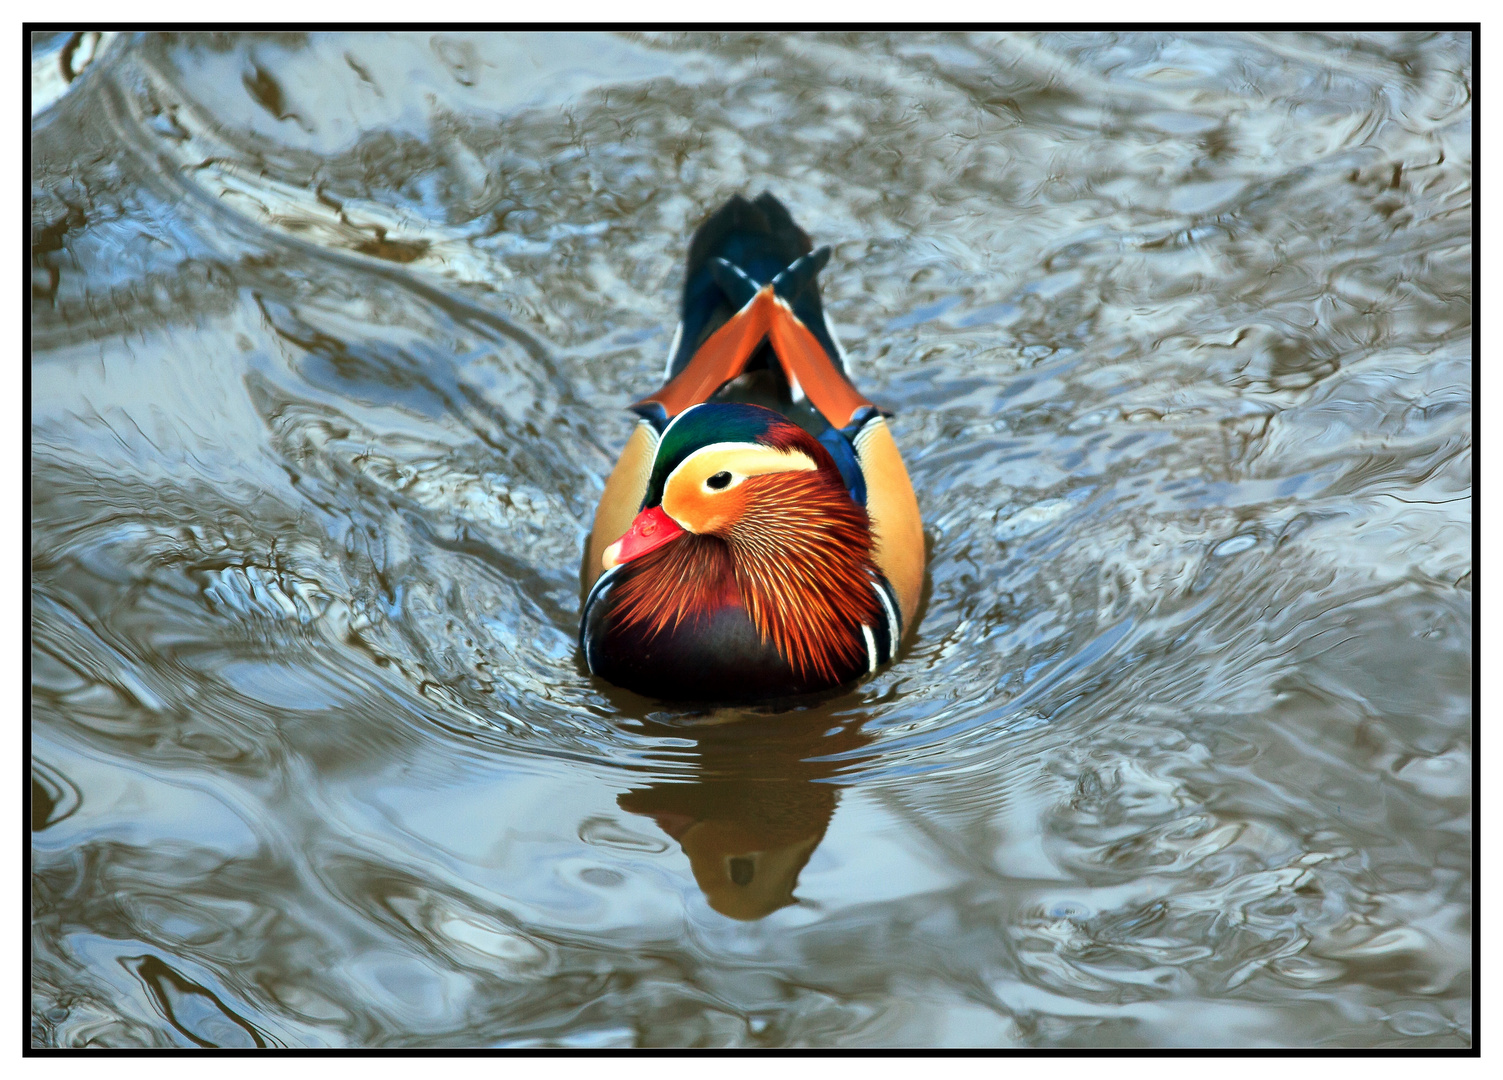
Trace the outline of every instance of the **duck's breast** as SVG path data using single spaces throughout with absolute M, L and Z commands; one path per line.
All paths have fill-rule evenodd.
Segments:
M 627 626 L 617 616 L 612 590 L 619 576 L 614 570 L 601 577 L 587 599 L 581 636 L 585 659 L 592 673 L 614 684 L 648 696 L 678 700 L 726 701 L 767 699 L 804 694 L 849 683 L 867 672 L 866 658 L 837 671 L 835 681 L 802 676 L 758 632 L 741 603 L 728 604 L 686 619 L 677 625 L 654 633 L 642 623 Z

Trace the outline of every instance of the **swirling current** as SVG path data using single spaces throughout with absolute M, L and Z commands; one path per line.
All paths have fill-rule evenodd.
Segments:
M 34 1046 L 419 1047 L 1469 1047 L 1472 1043 L 1472 42 L 1466 33 L 39 34 L 32 40 L 30 462 L 31 1039 Z M 832 255 L 824 297 L 863 391 L 889 409 L 923 509 L 931 566 L 916 636 L 897 662 L 852 691 L 785 711 L 673 709 L 592 680 L 576 656 L 581 546 L 605 477 L 631 426 L 623 406 L 656 386 L 673 331 L 687 236 L 726 197 L 771 190 Z

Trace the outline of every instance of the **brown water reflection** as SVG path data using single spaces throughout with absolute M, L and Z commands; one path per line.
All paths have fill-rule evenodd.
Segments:
M 697 884 L 714 910 L 736 919 L 758 919 L 793 902 L 799 874 L 824 835 L 837 804 L 840 790 L 831 782 L 844 762 L 829 755 L 848 756 L 873 741 L 862 729 L 862 718 L 846 719 L 830 731 L 822 731 L 802 715 L 746 719 L 732 718 L 712 726 L 692 728 L 695 745 L 687 759 L 690 775 L 683 780 L 660 782 L 625 792 L 617 800 L 623 810 L 650 817 L 677 842 L 688 857 Z

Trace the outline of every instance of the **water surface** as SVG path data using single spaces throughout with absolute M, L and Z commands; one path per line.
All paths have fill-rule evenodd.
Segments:
M 1472 59 L 1468 35 L 1064 34 L 43 36 L 33 41 L 31 463 L 33 1045 L 374 1047 L 531 1046 L 1463 1047 L 1472 1044 Z M 774 192 L 832 257 L 825 299 L 865 393 L 892 409 L 933 548 L 918 636 L 898 662 L 855 690 L 789 713 L 675 711 L 591 680 L 576 657 L 579 556 L 600 488 L 670 344 L 687 236 L 727 196 Z

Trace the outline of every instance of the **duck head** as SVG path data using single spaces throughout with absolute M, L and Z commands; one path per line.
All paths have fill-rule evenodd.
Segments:
M 845 681 L 853 664 L 864 669 L 871 626 L 884 617 L 873 585 L 872 534 L 867 514 L 847 489 L 835 461 L 815 437 L 769 408 L 739 403 L 709 402 L 685 410 L 662 432 L 642 506 L 626 533 L 603 552 L 604 569 L 621 568 L 616 604 L 620 625 L 641 628 L 651 638 L 677 629 L 739 604 L 763 641 L 770 643 L 800 676 L 832 684 Z

